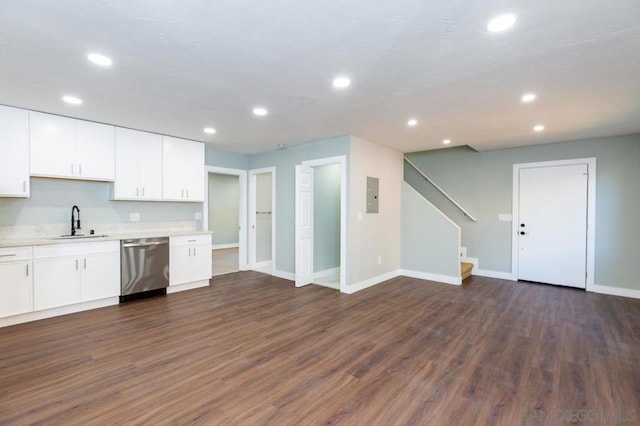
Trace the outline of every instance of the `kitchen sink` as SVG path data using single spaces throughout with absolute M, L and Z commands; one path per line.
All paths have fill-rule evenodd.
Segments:
M 88 239 L 101 238 L 108 237 L 108 235 L 100 234 L 92 234 L 88 235 L 64 235 L 57 237 L 52 238 L 54 239 Z

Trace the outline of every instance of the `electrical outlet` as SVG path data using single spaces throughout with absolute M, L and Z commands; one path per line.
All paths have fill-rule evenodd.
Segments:
M 130 213 L 130 221 L 132 222 L 136 222 L 140 221 L 140 213 Z
M 382 257 L 380 256 L 378 256 L 378 264 L 381 264 L 382 262 Z
M 195 220 L 202 220 L 203 216 L 202 217 L 202 212 L 195 212 L 194 217 Z

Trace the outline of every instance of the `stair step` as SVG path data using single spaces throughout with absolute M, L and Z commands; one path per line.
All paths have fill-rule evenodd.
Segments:
M 474 265 L 471 263 L 465 262 L 461 262 L 461 274 L 462 280 L 463 280 L 471 276 L 471 273 Z

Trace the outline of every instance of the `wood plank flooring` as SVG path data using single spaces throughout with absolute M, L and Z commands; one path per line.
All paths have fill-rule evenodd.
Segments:
M 640 420 L 640 301 L 587 293 L 578 290 L 473 277 L 460 287 L 400 277 L 350 296 L 314 285 L 295 290 L 291 282 L 253 272 L 242 272 L 216 277 L 206 288 L 0 329 L 0 425 L 176 424 L 301 425 L 330 424 L 365 425 L 570 424 L 638 424 Z

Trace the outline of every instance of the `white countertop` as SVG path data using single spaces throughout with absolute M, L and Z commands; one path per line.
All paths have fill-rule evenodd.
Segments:
M 145 230 L 140 232 L 131 231 L 120 233 L 110 233 L 104 236 L 99 233 L 95 237 L 85 238 L 69 238 L 52 237 L 30 238 L 21 239 L 17 238 L 13 239 L 4 239 L 0 240 L 0 248 L 15 247 L 34 246 L 58 244 L 85 243 L 109 241 L 116 241 L 130 239 L 180 236 L 213 234 L 213 232 L 207 231 L 186 230 L 158 231 Z

